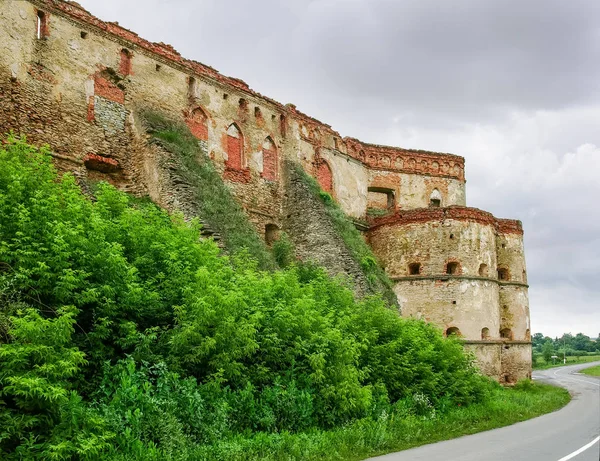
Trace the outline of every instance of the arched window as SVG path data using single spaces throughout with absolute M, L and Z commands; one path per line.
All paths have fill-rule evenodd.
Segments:
M 485 327 L 481 329 L 481 338 L 482 340 L 486 340 L 490 338 L 489 328 Z
M 205 141 L 208 140 L 208 118 L 205 112 L 200 107 L 196 107 L 190 114 L 187 120 L 187 124 L 190 129 L 192 133 L 197 139 Z
M 511 329 L 509 328 L 505 328 L 500 330 L 500 337 L 503 339 L 513 340 L 513 334 Z
M 421 264 L 417 262 L 415 262 L 408 265 L 409 272 L 409 275 L 419 275 L 421 272 Z
M 440 191 L 436 188 L 432 192 L 430 196 L 429 206 L 432 207 L 441 207 L 441 199 L 442 199 Z
M 132 74 L 132 60 L 133 54 L 127 49 L 123 48 L 120 53 L 120 57 L 119 74 L 126 76 Z
M 445 333 L 446 337 L 455 336 L 462 336 L 460 331 L 458 327 L 451 327 L 447 329 Z
M 238 126 L 234 123 L 229 126 L 227 130 L 227 153 L 228 157 L 227 162 L 227 167 L 235 169 L 242 169 L 244 165 L 243 152 L 243 136 Z
M 269 136 L 264 141 L 262 146 L 263 158 L 263 170 L 262 175 L 265 179 L 273 181 L 277 180 L 278 174 L 278 165 L 277 150 L 275 145 L 273 141 Z
M 498 280 L 504 281 L 508 281 L 510 278 L 509 272 L 507 268 L 501 267 L 497 268 Z
M 487 277 L 488 275 L 488 267 L 487 265 L 482 263 L 479 268 L 479 270 L 478 272 L 480 277 Z
M 317 168 L 317 180 L 322 189 L 328 193 L 333 194 L 334 187 L 333 182 L 333 176 L 332 171 L 328 163 L 323 160 L 319 160 Z
M 265 227 L 265 241 L 267 245 L 272 245 L 279 237 L 279 228 L 277 225 L 273 224 L 267 224 Z
M 456 275 L 460 274 L 461 270 L 460 263 L 455 261 L 451 261 L 447 263 L 446 268 L 446 274 L 452 275 Z

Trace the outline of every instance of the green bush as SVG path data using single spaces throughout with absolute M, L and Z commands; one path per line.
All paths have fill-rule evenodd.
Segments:
M 457 340 L 446 340 L 434 326 L 401 318 L 376 297 L 357 301 L 350 290 L 317 266 L 286 261 L 284 270 L 262 272 L 248 250 L 224 257 L 213 240 L 199 239 L 200 226 L 177 215 L 170 216 L 148 201 L 133 199 L 106 184 L 98 184 L 94 202 L 83 196 L 72 174 L 56 175 L 46 149 L 34 148 L 10 136 L 0 150 L 0 315 L 0 458 L 5 459 L 100 459 L 102 452 L 109 459 L 198 459 L 207 446 L 234 453 L 239 439 L 259 440 L 263 434 L 301 434 L 363 423 L 368 430 L 397 411 L 424 416 L 452 407 L 484 401 L 491 386 L 478 374 Z M 378 267 L 367 253 L 360 256 L 366 271 Z

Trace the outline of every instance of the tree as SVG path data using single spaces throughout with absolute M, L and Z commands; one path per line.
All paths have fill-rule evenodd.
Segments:
M 545 342 L 542 348 L 542 352 L 545 362 L 549 362 L 554 352 L 554 348 L 552 342 L 548 341 L 546 342 Z

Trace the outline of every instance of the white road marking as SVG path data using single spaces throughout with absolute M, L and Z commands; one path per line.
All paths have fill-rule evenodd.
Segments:
M 591 381 L 573 378 L 569 376 L 564 376 L 562 373 L 560 376 L 561 378 L 574 381 L 582 382 L 600 387 L 600 384 Z M 558 377 L 559 377 L 557 374 L 560 370 L 561 369 L 557 369 L 553 374 Z
M 600 436 L 598 436 L 598 437 L 586 445 L 566 456 L 558 460 L 559 461 L 567 461 L 573 458 L 581 453 L 591 447 L 600 440 Z

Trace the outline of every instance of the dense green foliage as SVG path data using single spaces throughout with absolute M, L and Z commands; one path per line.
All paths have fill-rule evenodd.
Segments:
M 456 408 L 483 405 L 488 394 L 500 392 L 476 372 L 457 339 L 445 339 L 433 326 L 400 318 L 376 297 L 357 301 L 350 290 L 317 267 L 290 263 L 284 243 L 277 252 L 286 270 L 262 271 L 247 252 L 224 257 L 213 241 L 200 239 L 197 222 L 186 223 L 181 215 L 170 216 L 149 202 L 133 199 L 106 184 L 98 185 L 94 202 L 83 196 L 72 175 L 57 176 L 46 153 L 10 136 L 0 150 L 0 433 L 0 459 L 79 460 L 91 459 L 154 460 L 282 458 L 275 453 L 291 442 L 289 459 L 308 459 L 302 440 L 328 440 L 337 434 L 348 442 L 363 428 L 375 434 L 384 422 L 429 418 Z
M 197 208 L 196 212 L 209 227 L 221 235 L 226 249 L 230 254 L 245 250 L 256 260 L 262 269 L 272 269 L 275 265 L 272 255 L 223 181 L 210 160 L 201 150 L 196 139 L 185 125 L 165 118 L 158 113 L 144 112 L 143 118 L 153 141 L 175 156 L 172 165 L 180 179 L 193 186 L 190 190 L 194 194 L 193 203 Z
M 355 259 L 359 264 L 368 282 L 369 286 L 373 293 L 380 293 L 389 305 L 397 305 L 397 299 L 392 287 L 392 283 L 383 269 L 378 263 L 375 256 L 361 234 L 357 229 L 353 221 L 348 217 L 331 196 L 329 193 L 322 191 L 317 181 L 306 173 L 299 165 L 294 166 L 296 175 L 307 185 L 310 191 L 322 201 L 329 216 L 336 230 Z
M 532 337 L 532 361 L 535 368 L 545 368 L 559 363 L 563 365 L 563 358 L 566 358 L 567 363 L 578 363 L 596 360 L 600 353 L 600 337 L 593 339 L 582 333 L 575 335 L 568 333 L 563 334 L 560 338 L 557 337 L 553 339 L 540 333 L 535 333 Z M 552 359 L 552 355 L 557 357 L 561 360 Z

